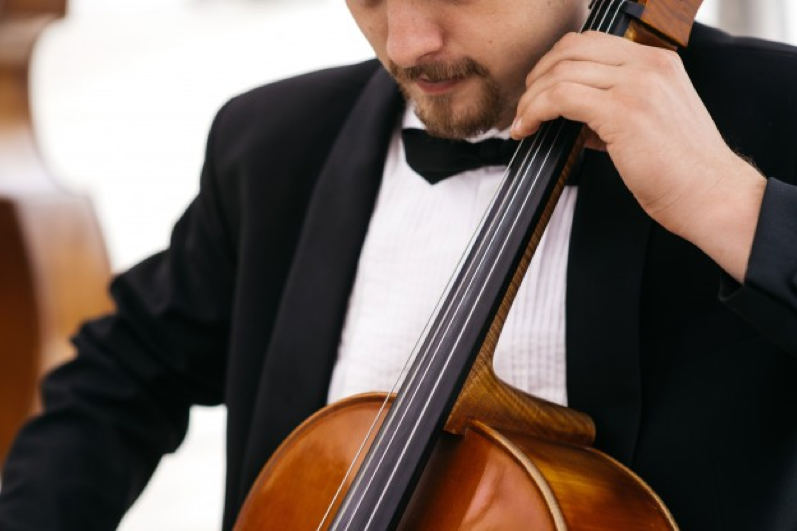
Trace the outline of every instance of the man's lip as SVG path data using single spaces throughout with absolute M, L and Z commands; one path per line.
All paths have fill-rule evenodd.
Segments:
M 446 92 L 463 82 L 464 80 L 460 78 L 455 78 L 453 79 L 436 82 L 420 79 L 415 80 L 415 84 L 423 91 L 430 94 L 438 94 Z

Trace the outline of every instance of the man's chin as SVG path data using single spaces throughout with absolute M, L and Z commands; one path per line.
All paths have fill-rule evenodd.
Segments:
M 415 101 L 415 108 L 416 115 L 426 127 L 430 134 L 440 137 L 458 139 L 472 137 L 482 133 L 496 126 L 498 122 L 498 113 L 494 113 L 491 109 L 476 109 L 472 108 L 458 109 L 448 101 L 448 104 L 438 101 L 431 104 Z
M 463 87 L 459 90 L 433 95 L 419 91 L 416 86 L 411 90 L 404 90 L 405 94 L 414 106 L 415 112 L 419 119 L 423 122 L 430 134 L 445 138 L 465 138 L 475 136 L 498 125 L 501 115 L 499 104 L 500 100 L 496 96 L 477 84 L 472 87 Z

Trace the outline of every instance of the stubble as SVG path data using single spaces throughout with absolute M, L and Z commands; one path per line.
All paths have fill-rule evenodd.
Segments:
M 391 62 L 388 69 L 397 82 L 405 98 L 414 103 L 416 113 L 431 134 L 445 138 L 465 138 L 475 136 L 496 126 L 501 117 L 504 101 L 500 88 L 485 68 L 468 57 L 453 63 L 429 62 L 406 68 L 401 68 Z M 424 94 L 416 97 L 409 87 L 419 79 L 434 82 L 472 79 L 478 83 L 478 93 L 467 102 L 459 102 L 455 111 L 455 95 L 447 94 L 434 95 Z

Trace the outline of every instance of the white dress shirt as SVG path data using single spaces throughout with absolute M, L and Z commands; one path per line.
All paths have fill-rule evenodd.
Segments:
M 489 167 L 465 172 L 431 185 L 407 165 L 399 128 L 393 136 L 387 155 L 381 186 L 359 260 L 328 396 L 330 402 L 361 392 L 392 390 L 460 259 L 501 181 L 506 167 Z M 566 405 L 565 319 L 565 285 L 569 240 L 577 188 L 566 186 L 523 281 L 497 346 L 494 363 L 497 375 L 512 385 L 542 398 Z M 410 109 L 404 115 L 402 127 L 424 128 L 415 114 Z M 509 137 L 507 132 L 490 131 L 476 140 L 491 136 Z

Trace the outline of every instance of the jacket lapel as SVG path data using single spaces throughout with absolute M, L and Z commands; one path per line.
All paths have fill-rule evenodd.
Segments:
M 596 447 L 628 464 L 632 458 L 640 421 L 641 403 L 640 344 L 641 282 L 651 223 L 620 179 L 608 155 L 592 151 L 586 151 L 572 231 L 567 282 L 566 309 L 567 379 L 569 405 L 575 409 L 588 413 L 597 424 Z
M 379 188 L 386 152 L 394 128 L 379 124 L 395 124 L 403 103 L 393 81 L 379 68 L 342 129 L 316 185 L 266 357 L 251 425 L 269 428 L 252 432 L 246 447 L 239 504 L 262 466 L 281 441 L 301 422 L 325 404 L 327 390 L 361 248 Z M 593 152 L 586 152 L 571 240 L 567 301 L 568 397 L 571 406 L 591 415 L 599 428 L 596 446 L 628 463 L 633 453 L 640 416 L 639 314 L 641 277 L 650 222 L 624 186 L 607 156 Z
M 256 403 L 251 425 L 260 429 L 252 431 L 247 444 L 240 492 L 245 495 L 261 467 L 283 439 L 301 422 L 325 404 L 327 390 L 361 248 L 380 184 L 387 148 L 403 102 L 394 83 L 380 67 L 363 92 L 338 137 L 316 185 L 283 296 L 279 314 L 263 366 Z

